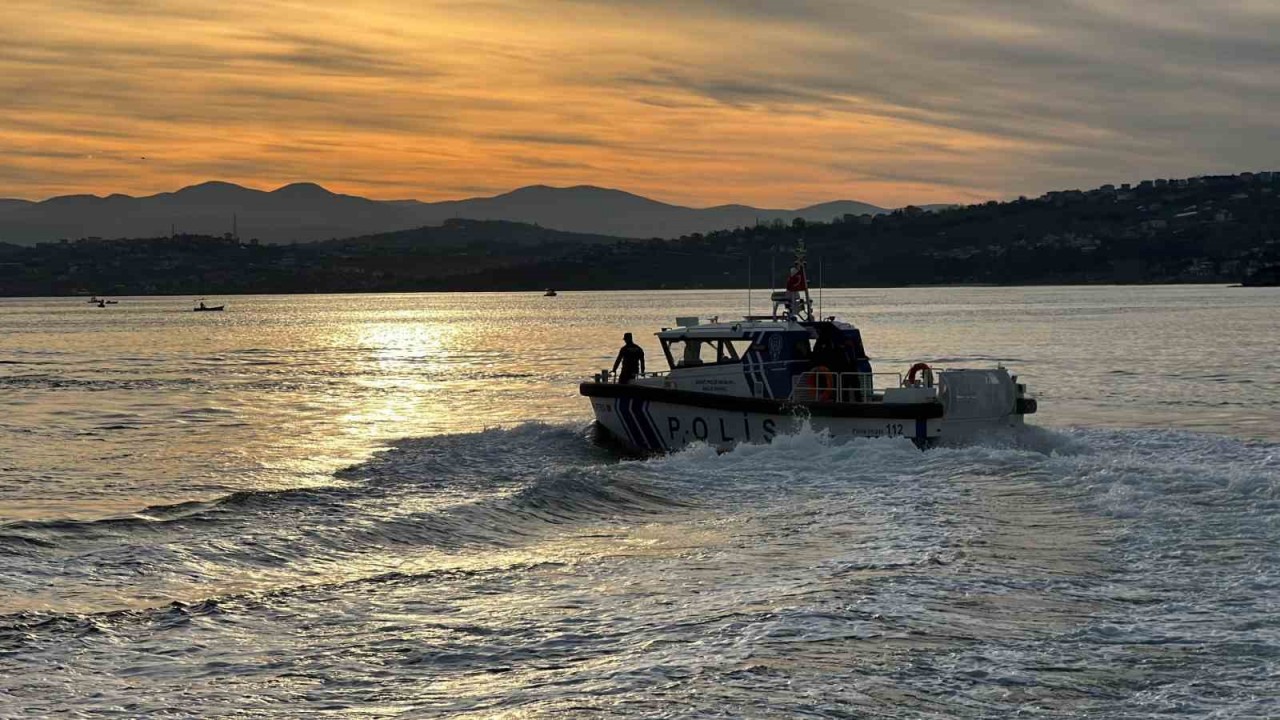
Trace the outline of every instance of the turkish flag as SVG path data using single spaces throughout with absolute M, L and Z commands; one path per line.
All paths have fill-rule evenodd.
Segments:
M 786 290 L 790 292 L 798 292 L 807 290 L 807 281 L 803 268 L 797 268 L 788 276 L 786 284 Z

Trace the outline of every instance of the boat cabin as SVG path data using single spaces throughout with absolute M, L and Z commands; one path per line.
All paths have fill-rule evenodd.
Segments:
M 663 329 L 657 335 L 671 371 L 662 375 L 663 385 L 692 391 L 753 397 L 791 398 L 799 375 L 812 372 L 835 374 L 870 374 L 872 370 L 858 330 L 848 324 L 831 321 L 778 321 L 770 319 L 748 319 L 740 322 L 700 324 L 698 318 L 678 318 L 678 327 Z

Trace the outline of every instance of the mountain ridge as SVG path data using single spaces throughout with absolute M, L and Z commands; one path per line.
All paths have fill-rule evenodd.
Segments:
M 922 285 L 1232 282 L 1261 286 L 1280 282 L 1280 173 L 1267 172 L 1143 182 L 1137 185 L 1051 192 L 1034 199 L 984 203 L 930 212 L 915 206 L 872 217 L 858 216 L 834 222 L 773 223 L 664 240 L 577 234 L 508 221 L 448 220 L 437 226 L 296 245 L 243 243 L 233 238 L 185 235 L 17 246 L 0 243 L 0 296 L 271 293 L 287 292 L 538 291 L 548 287 L 566 290 L 740 287 L 760 278 L 761 269 L 791 260 L 790 250 L 803 240 L 827 287 Z
M 530 185 L 492 196 L 430 202 L 415 200 L 377 200 L 334 192 L 314 182 L 292 182 L 269 191 L 213 180 L 147 196 L 73 194 L 32 201 L 17 199 L 0 199 L 0 241 L 22 245 L 88 237 L 148 237 L 175 232 L 220 235 L 231 230 L 234 218 L 241 235 L 270 243 L 307 242 L 380 233 L 441 224 L 450 219 L 495 220 L 530 223 L 560 231 L 622 237 L 676 237 L 774 221 L 829 220 L 837 214 L 881 214 L 888 210 L 866 203 L 844 199 L 797 209 L 758 208 L 736 204 L 696 208 L 657 201 L 628 191 L 591 185 L 566 186 Z

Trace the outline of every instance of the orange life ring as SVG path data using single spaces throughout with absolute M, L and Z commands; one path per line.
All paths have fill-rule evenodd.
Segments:
M 931 368 L 927 363 L 919 362 L 910 367 L 906 379 L 907 385 L 914 385 L 916 382 L 917 373 L 923 373 L 923 379 L 925 387 L 933 387 L 934 383 L 934 376 Z
M 833 376 L 826 366 L 819 365 L 813 368 L 803 376 L 802 385 L 813 391 L 814 400 L 818 402 L 833 402 L 835 394 Z

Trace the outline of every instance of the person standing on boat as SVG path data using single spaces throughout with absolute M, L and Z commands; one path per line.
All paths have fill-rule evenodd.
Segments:
M 644 373 L 645 362 L 643 349 L 638 345 L 634 343 L 632 334 L 628 332 L 623 335 L 624 344 L 618 353 L 613 366 L 613 370 L 616 374 L 620 364 L 622 369 L 617 381 L 621 384 L 630 383 L 635 377 Z

